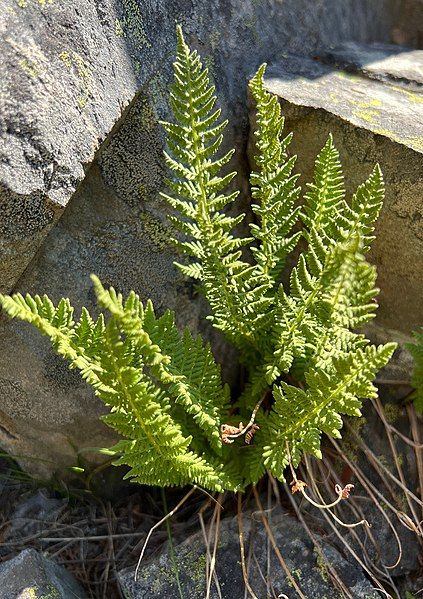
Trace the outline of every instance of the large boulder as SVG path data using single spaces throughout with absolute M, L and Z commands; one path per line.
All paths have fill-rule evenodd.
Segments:
M 247 207 L 245 149 L 248 125 L 245 103 L 247 78 L 262 61 L 276 62 L 287 52 L 314 53 L 318 48 L 341 44 L 342 40 L 389 41 L 397 30 L 402 3 L 395 0 L 346 0 L 312 4 L 307 0 L 236 0 L 201 2 L 118 0 L 61 2 L 50 0 L 4 0 L 2 4 L 2 106 L 0 160 L 1 207 L 0 238 L 0 290 L 49 294 L 54 300 L 69 295 L 77 308 L 94 306 L 88 275 L 92 271 L 124 292 L 134 287 L 144 298 L 151 297 L 159 311 L 167 307 L 178 310 L 179 323 L 198 331 L 205 308 L 192 286 L 173 268 L 174 252 L 168 245 L 169 231 L 159 194 L 165 174 L 162 158 L 163 135 L 156 119 L 167 115 L 167 90 L 175 44 L 175 21 L 182 23 L 189 43 L 200 50 L 216 83 L 225 116 L 231 119 L 226 145 L 235 145 L 238 151 L 233 165 L 240 171 L 239 184 L 243 192 L 240 204 Z M 19 323 L 1 322 L 2 359 L 0 363 L 0 445 L 17 456 L 30 471 L 45 475 L 76 462 L 76 452 L 83 447 L 109 445 L 114 439 L 98 419 L 104 408 L 74 372 L 70 374 L 37 333 Z M 220 338 L 205 331 L 212 340 L 217 358 L 228 365 L 226 376 L 233 380 L 236 374 L 230 354 Z M 407 31 L 408 23 L 399 29 Z

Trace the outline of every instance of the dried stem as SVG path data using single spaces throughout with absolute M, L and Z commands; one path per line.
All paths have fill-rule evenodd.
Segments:
M 151 536 L 154 530 L 160 526 L 164 522 L 169 518 L 173 516 L 188 499 L 194 492 L 198 488 L 194 485 L 190 490 L 180 501 L 175 507 L 152 527 L 150 529 L 144 542 L 137 564 L 134 577 L 135 581 L 137 580 L 138 573 L 145 551 L 146 547 Z

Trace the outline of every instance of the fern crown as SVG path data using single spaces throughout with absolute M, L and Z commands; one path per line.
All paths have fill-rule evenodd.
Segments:
M 372 382 L 377 371 L 387 363 L 396 344 L 375 347 L 357 330 L 375 317 L 376 269 L 366 261 L 384 194 L 383 177 L 378 165 L 348 202 L 345 192 L 341 164 L 331 135 L 316 159 L 313 181 L 308 184 L 302 203 L 295 158 L 288 153 L 292 134 L 285 135 L 279 100 L 265 91 L 263 64 L 248 85 L 257 109 L 255 170 L 250 174 L 253 220 L 248 238 L 236 234 L 246 215 L 233 216 L 232 206 L 239 194 L 233 187 L 236 173 L 227 171 L 234 150 L 221 151 L 225 127 L 208 74 L 195 50 L 191 52 L 178 26 L 174 82 L 169 94 L 174 121 L 162 123 L 167 135 L 166 163 L 169 169 L 168 192 L 162 194 L 172 210 L 169 217 L 178 232 L 174 241 L 183 259 L 176 264 L 183 274 L 197 281 L 210 305 L 210 321 L 238 350 L 247 375 L 243 391 L 233 405 L 209 346 L 186 330 L 180 333 L 170 310 L 158 318 L 150 301 L 144 304 L 133 291 L 125 299 L 113 289 L 104 289 L 97 277 L 92 277 L 99 306 L 109 315 L 93 320 L 85 308 L 76 322 L 68 299 L 54 306 L 47 296 L 1 296 L 2 307 L 10 316 L 30 322 L 51 339 L 54 349 L 76 369 L 111 410 L 103 420 L 123 436 L 115 448 L 117 463 L 129 465 L 128 475 L 136 482 L 166 486 L 194 483 L 212 490 L 237 490 L 259 480 L 266 470 L 282 481 L 287 464 L 297 467 L 304 452 L 321 458 L 321 433 L 340 438 L 343 415 L 360 416 L 361 400 L 377 395 Z

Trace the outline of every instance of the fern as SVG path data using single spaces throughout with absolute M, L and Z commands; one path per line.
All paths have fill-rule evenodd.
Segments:
M 198 282 L 210 305 L 210 322 L 237 347 L 248 376 L 244 390 L 231 407 L 229 388 L 221 383 L 220 370 L 209 347 L 186 330 L 180 334 L 170 311 L 157 318 L 150 300 L 143 304 L 133 291 L 126 299 L 93 277 L 98 304 L 104 312 L 95 322 L 85 308 L 75 324 L 70 300 L 62 299 L 56 307 L 47 297 L 0 296 L 3 308 L 10 316 L 30 322 L 51 339 L 54 349 L 77 369 L 111 411 L 103 420 L 123 436 L 114 449 L 118 462 L 129 466 L 128 476 L 138 482 L 165 486 L 195 483 L 213 490 L 240 489 L 257 480 L 268 470 L 281 481 L 289 461 L 296 468 L 305 452 L 320 458 L 321 435 L 340 436 L 343 415 L 359 416 L 363 398 L 375 398 L 376 390 L 372 383 L 378 369 L 386 364 L 396 344 L 375 347 L 357 330 L 375 316 L 376 269 L 366 261 L 384 194 L 383 179 L 378 165 L 349 201 L 345 194 L 342 167 L 331 135 L 316 160 L 314 175 L 301 203 L 294 156 L 288 155 L 292 134 L 283 135 L 284 121 L 278 101 L 265 90 L 263 64 L 248 86 L 257 109 L 255 169 L 250 178 L 253 211 L 256 221 L 250 225 L 250 237 L 239 237 L 235 234 L 245 215 L 231 216 L 238 191 L 227 191 L 237 174 L 227 170 L 234 151 L 220 152 L 227 122 L 221 119 L 213 87 L 196 51 L 190 51 L 178 26 L 174 82 L 169 96 L 174 122 L 162 122 L 168 138 L 165 160 L 171 174 L 165 199 L 173 212 L 169 217 L 179 234 L 173 241 L 185 259 L 176 265 L 185 274 Z M 295 250 L 298 257 L 284 285 L 281 280 Z M 265 394 L 272 400 L 266 410 L 262 405 Z M 239 422 L 250 423 L 249 434 Z M 416 381 L 423 377 L 416 368 Z
M 95 392 L 111 409 L 103 421 L 127 438 L 112 448 L 123 456 L 116 461 L 131 466 L 128 475 L 138 482 L 146 484 L 181 485 L 194 482 L 212 489 L 237 488 L 236 476 L 227 474 L 222 462 L 219 429 L 221 418 L 227 417 L 228 389 L 221 385 L 219 368 L 214 362 L 209 348 L 193 338 L 187 331 L 181 336 L 177 330 L 172 315 L 168 312 L 157 320 L 150 301 L 144 306 L 133 291 L 125 301 L 113 288 L 105 290 L 97 278 L 92 277 L 99 305 L 111 313 L 106 325 L 102 315 L 95 323 L 84 308 L 77 324 L 72 321 L 73 310 L 68 300 L 61 300 L 56 308 L 47 297 L 14 295 L 1 297 L 3 307 L 9 315 L 31 323 L 50 338 L 56 351 L 70 362 L 70 367 L 79 369 L 84 379 L 93 387 Z M 195 443 L 187 431 L 191 417 L 196 433 Z M 160 337 L 160 345 L 154 342 Z
M 415 389 L 413 396 L 416 411 L 423 414 L 423 328 L 421 331 L 413 333 L 415 343 L 407 344 L 407 348 L 411 353 L 414 360 L 414 370 L 412 380 L 412 384 Z

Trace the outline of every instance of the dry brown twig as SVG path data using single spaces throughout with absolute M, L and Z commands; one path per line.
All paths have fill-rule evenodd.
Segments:
M 354 523 L 346 523 L 340 520 L 333 512 L 329 511 L 343 500 L 348 499 L 351 491 L 354 485 L 350 484 L 346 485 L 343 489 L 339 484 L 335 485 L 335 491 L 338 495 L 337 499 L 328 504 L 324 503 L 317 503 L 306 493 L 305 489 L 308 485 L 303 481 L 298 478 L 292 464 L 289 446 L 287 441 L 286 446 L 289 463 L 289 465 L 293 479 L 290 484 L 292 493 L 300 492 L 305 499 L 312 505 L 317 508 L 323 510 L 328 510 L 328 512 L 335 521 L 342 526 L 348 528 L 353 528 L 362 525 L 370 526 L 367 520 L 363 519 Z
M 221 424 L 221 439 L 224 444 L 232 444 L 235 439 L 244 435 L 246 444 L 250 444 L 251 441 L 255 433 L 260 427 L 254 422 L 258 411 L 266 395 L 265 393 L 257 403 L 252 413 L 250 420 L 245 427 L 241 421 L 238 426 L 226 424 Z

